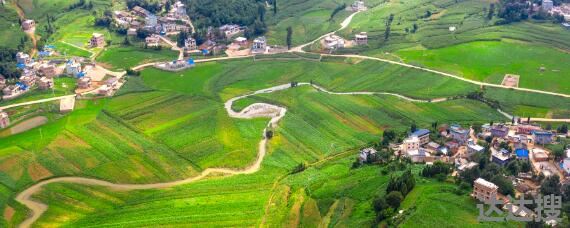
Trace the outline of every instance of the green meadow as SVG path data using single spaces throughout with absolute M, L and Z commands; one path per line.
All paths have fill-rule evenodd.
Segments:
M 117 70 L 125 70 L 144 63 L 176 60 L 178 57 L 178 52 L 170 50 L 169 48 L 164 48 L 160 50 L 150 49 L 146 49 L 136 46 L 122 46 L 116 45 L 106 50 L 101 54 L 97 58 L 98 63 L 102 64 L 110 69 Z
M 0 31 L 2 31 L 0 38 L 0 47 L 4 47 L 15 48 L 20 44 L 19 41 L 26 36 L 22 30 L 19 24 L 19 20 L 18 15 L 16 11 L 13 7 L 6 5 L 0 6 Z
M 530 88 L 563 93 L 570 93 L 570 74 L 570 67 L 566 63 L 570 62 L 570 54 L 551 48 L 542 46 L 504 42 L 485 42 L 471 42 L 438 49 L 416 50 L 401 50 L 395 53 L 402 57 L 404 61 L 414 64 L 426 66 L 431 68 L 453 73 L 470 79 L 497 84 L 501 84 L 505 74 L 511 74 L 520 75 L 519 83 L 519 87 Z

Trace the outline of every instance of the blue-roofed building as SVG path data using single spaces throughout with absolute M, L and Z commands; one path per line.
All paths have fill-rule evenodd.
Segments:
M 195 62 L 193 58 L 189 58 L 191 59 L 188 59 L 188 64 L 193 65 L 195 65 Z
M 534 143 L 537 144 L 545 145 L 546 144 L 550 144 L 554 135 L 552 132 L 546 131 L 533 131 L 532 134 L 534 139 Z
M 202 49 L 202 54 L 204 55 L 206 55 L 210 52 L 206 49 Z
M 19 63 L 16 65 L 18 69 L 23 69 L 27 66 L 26 65 L 22 63 Z
M 426 129 L 419 129 L 414 132 L 410 134 L 410 137 L 418 137 L 419 141 L 420 141 L 420 145 L 424 145 L 428 143 L 429 143 L 430 139 L 429 140 L 429 135 L 430 131 Z
M 86 76 L 86 73 L 83 71 L 80 72 L 76 74 L 76 78 L 80 79 Z
M 517 159 L 521 159 L 528 160 L 529 158 L 529 151 L 528 149 L 520 148 L 515 150 L 515 153 L 517 157 Z

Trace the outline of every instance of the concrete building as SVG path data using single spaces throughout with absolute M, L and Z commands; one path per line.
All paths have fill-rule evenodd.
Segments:
M 197 48 L 196 40 L 194 38 L 190 37 L 185 40 L 185 42 L 184 47 L 186 51 L 194 50 L 198 49 Z
M 22 87 L 27 87 L 21 83 L 17 85 L 10 85 L 5 87 L 2 91 L 3 94 L 2 99 L 4 100 L 8 100 L 17 97 L 23 93 L 24 92 Z
M 254 38 L 252 49 L 255 51 L 265 52 L 265 51 L 267 47 L 267 41 L 265 37 L 263 36 L 259 37 L 258 36 L 255 40 Z
M 540 131 L 541 129 L 541 127 L 528 124 L 519 124 L 521 125 L 517 125 L 516 129 L 518 134 L 524 134 L 528 135 L 532 134 L 533 131 Z
M 533 139 L 535 144 L 542 144 L 540 145 L 550 144 L 552 141 L 554 135 L 552 132 L 546 131 L 533 131 L 532 133 Z
M 547 153 L 543 149 L 537 148 L 533 148 L 532 151 L 534 161 L 539 162 L 547 162 L 549 159 L 549 157 Z
M 176 3 L 175 1 L 174 8 L 173 6 L 176 16 L 182 17 L 180 16 L 187 16 L 186 6 L 181 1 L 177 1 Z
M 452 125 L 449 130 L 450 130 L 450 134 L 452 138 L 462 145 L 466 143 L 468 141 L 469 137 L 469 130 L 465 129 L 464 129 L 458 125 Z
M 406 152 L 406 156 L 410 158 L 412 162 L 416 163 L 420 163 L 425 162 L 427 158 L 431 157 L 431 154 L 426 150 L 422 148 L 417 148 L 419 149 L 409 150 Z
M 476 153 L 483 153 L 485 151 L 485 147 L 478 145 L 474 143 L 472 143 L 467 146 L 467 151 L 469 155 L 472 155 Z
M 45 77 L 41 77 L 38 81 L 38 88 L 42 90 L 45 90 L 53 88 L 54 86 L 53 78 Z
M 554 7 L 553 2 L 552 0 L 543 0 L 542 3 L 542 9 L 547 12 L 549 12 Z
M 103 47 L 105 43 L 104 37 L 103 34 L 97 33 L 93 33 L 93 34 L 90 40 L 90 46 L 93 47 Z
M 510 160 L 510 154 L 507 150 L 503 149 L 499 150 L 501 151 L 493 151 L 492 156 L 492 161 L 499 165 L 503 166 L 507 164 Z
M 243 37 L 238 37 L 234 39 L 234 44 L 241 45 L 239 46 L 246 45 L 247 45 L 247 38 Z
M 127 35 L 130 36 L 136 36 L 137 34 L 137 29 L 135 28 L 129 28 L 127 31 Z
M 430 140 L 429 135 L 430 131 L 426 129 L 418 129 L 409 136 L 413 137 L 417 137 L 419 139 L 420 143 L 420 145 L 424 145 L 428 143 L 429 143 Z
M 570 149 L 566 149 L 565 152 L 566 156 L 563 161 L 562 163 L 562 167 L 564 171 L 566 176 L 569 176 L 570 174 Z
M 81 89 L 87 89 L 91 87 L 92 81 L 90 77 L 84 77 L 78 80 L 78 87 Z
M 420 140 L 419 138 L 415 136 L 412 136 L 405 139 L 404 140 L 402 144 L 401 150 L 404 152 L 407 152 L 413 150 L 418 150 L 420 147 Z
M 228 38 L 228 39 L 242 31 L 240 26 L 235 24 L 226 24 L 228 25 L 224 25 L 219 28 L 220 32 L 220 33 L 224 35 L 224 38 Z
M 492 199 L 497 199 L 497 196 L 498 186 L 484 179 L 480 178 L 479 178 L 474 181 L 474 186 L 472 196 L 473 197 L 478 200 L 484 202 L 489 201 Z
M 31 59 L 29 55 L 25 53 L 22 52 L 18 52 L 16 55 L 16 60 L 18 64 L 22 64 L 26 65 L 30 63 L 31 63 Z
M 2 75 L 0 75 L 0 90 L 4 88 L 6 85 L 6 80 L 4 76 Z
M 352 10 L 356 12 L 357 11 L 363 11 L 367 10 L 367 6 L 366 8 L 365 4 L 363 0 L 356 0 L 351 6 Z
M 502 124 L 497 124 L 499 125 L 495 125 L 491 126 L 491 133 L 493 137 L 503 138 L 507 136 L 509 131 L 509 128 L 506 126 Z
M 331 35 L 325 37 L 324 40 L 324 44 L 326 49 L 331 49 L 344 48 L 345 44 L 345 40 L 341 37 L 333 34 L 329 34 Z
M 150 15 L 152 14 L 147 10 L 139 6 L 134 6 L 132 10 L 135 15 L 145 18 Z
M 160 44 L 160 37 L 158 35 L 154 34 L 145 38 L 145 43 L 147 46 L 148 47 L 158 47 Z
M 360 33 L 355 35 L 355 43 L 358 45 L 367 45 L 368 43 L 368 36 L 366 32 L 360 32 Z
M 153 14 L 151 14 L 146 17 L 145 18 L 145 27 L 152 28 L 153 28 L 157 25 L 158 21 L 157 16 Z
M 2 111 L 0 111 L 0 129 L 2 129 L 8 127 L 10 123 L 9 117 L 7 113 Z
M 40 64 L 39 70 L 40 74 L 46 77 L 52 78 L 56 76 L 57 74 L 57 69 L 55 65 L 53 64 L 45 63 L 41 65 Z
M 36 25 L 34 20 L 33 20 L 27 19 L 29 20 L 24 20 L 22 23 L 22 29 L 25 30 L 30 30 L 34 29 Z
M 24 75 L 20 77 L 19 80 L 21 83 L 29 87 L 31 87 L 35 85 L 37 78 L 35 75 Z
M 71 76 L 76 77 L 81 71 L 82 70 L 81 65 L 79 62 L 73 59 L 67 61 L 65 71 L 66 69 L 66 74 Z

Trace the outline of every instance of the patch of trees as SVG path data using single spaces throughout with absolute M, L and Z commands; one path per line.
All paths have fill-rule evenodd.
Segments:
M 190 35 L 186 32 L 182 31 L 183 32 L 180 32 L 177 38 L 177 46 L 181 48 L 185 46 L 185 42 L 186 40 L 189 36 Z
M 391 31 L 391 25 L 394 19 L 394 14 L 390 14 L 387 20 L 386 21 L 385 25 L 386 27 L 384 35 L 384 39 L 386 42 L 389 38 Z
M 497 15 L 504 20 L 498 22 L 503 24 L 515 22 L 528 19 L 530 14 L 530 6 L 526 0 L 501 0 L 500 3 L 501 6 Z
M 289 51 L 291 49 L 292 43 L 292 39 L 293 31 L 291 26 L 288 26 L 286 30 L 287 32 L 286 39 L 286 43 Z
M 307 168 L 305 163 L 301 163 L 299 164 L 296 166 L 295 166 L 291 172 L 291 174 L 293 174 L 298 173 L 303 171 Z
M 0 74 L 6 77 L 7 78 L 19 78 L 21 74 L 20 70 L 16 67 L 15 57 L 17 53 L 20 50 L 14 49 L 4 48 L 0 48 Z
M 334 17 L 337 14 L 346 8 L 346 3 L 341 4 L 343 5 L 338 5 L 332 12 L 330 16 L 329 21 L 331 21 Z
M 140 71 L 136 71 L 130 68 L 126 70 L 127 75 L 134 76 L 140 76 Z
M 224 24 L 231 24 L 233 23 L 243 25 L 253 25 L 258 20 L 264 23 L 265 6 L 265 2 L 260 0 L 193 0 L 188 2 L 189 4 L 188 10 L 190 15 L 193 17 L 199 17 L 204 18 L 206 26 L 211 26 L 218 27 Z
M 484 164 L 480 163 L 479 167 L 475 167 L 466 170 L 460 173 L 460 179 L 468 184 L 472 185 L 475 180 L 480 177 L 493 183 L 499 187 L 499 192 L 504 195 L 509 195 L 514 196 L 514 188 L 511 181 L 504 176 L 504 172 L 502 168 L 498 165 L 494 163 L 486 163 Z M 478 161 L 482 162 L 482 159 Z
M 391 217 L 397 210 L 407 194 L 415 187 L 415 179 L 413 175 L 409 169 L 400 176 L 396 177 L 392 176 L 388 184 L 386 191 L 386 195 L 382 197 L 378 197 L 373 200 L 373 207 L 376 213 L 376 222 L 379 222 Z
M 449 164 L 444 163 L 440 161 L 436 161 L 433 165 L 429 165 L 425 166 L 421 172 L 421 176 L 430 178 L 434 177 L 438 179 L 443 181 L 452 170 L 452 166 Z
M 93 8 L 93 3 L 91 1 L 87 2 L 84 0 L 79 0 L 79 1 L 75 3 L 70 5 L 68 8 L 68 10 L 71 10 L 79 8 L 83 9 L 90 10 Z
M 159 2 L 158 1 L 144 0 L 127 0 L 126 3 L 129 10 L 130 10 L 136 6 L 142 7 L 152 13 L 156 13 L 161 11 L 161 6 Z

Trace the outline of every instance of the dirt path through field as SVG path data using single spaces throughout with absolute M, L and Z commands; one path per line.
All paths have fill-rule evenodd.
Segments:
M 32 42 L 33 46 L 29 55 L 33 57 L 37 52 L 37 38 L 35 34 L 35 29 L 30 30 L 32 31 L 24 31 L 29 37 Z M 15 9 L 21 21 L 27 20 L 26 19 L 25 14 L 15 0 L 12 4 Z

